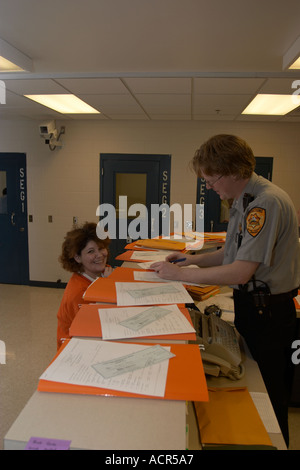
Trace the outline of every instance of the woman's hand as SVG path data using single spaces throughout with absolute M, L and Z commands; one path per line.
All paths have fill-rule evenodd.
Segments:
M 107 277 L 113 272 L 113 268 L 110 266 L 106 266 L 103 272 L 103 277 Z

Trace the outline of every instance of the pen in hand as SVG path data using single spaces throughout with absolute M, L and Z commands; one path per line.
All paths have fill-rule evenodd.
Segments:
M 179 258 L 181 259 L 177 259 L 173 261 L 170 262 L 173 264 L 174 264 L 185 261 L 187 259 L 185 258 Z

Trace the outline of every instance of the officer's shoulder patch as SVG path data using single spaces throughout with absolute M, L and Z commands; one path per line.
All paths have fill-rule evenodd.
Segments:
M 249 234 L 253 237 L 255 237 L 259 234 L 263 227 L 265 223 L 266 217 L 266 210 L 262 208 L 256 207 L 252 209 L 251 209 L 248 214 L 246 220 L 246 227 Z

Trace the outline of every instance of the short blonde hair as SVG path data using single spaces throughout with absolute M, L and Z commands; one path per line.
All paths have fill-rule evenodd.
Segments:
M 243 179 L 249 178 L 255 169 L 256 161 L 252 150 L 246 141 L 236 136 L 227 134 L 220 134 L 209 138 L 196 152 L 192 161 L 192 166 L 198 177 L 201 177 L 201 171 L 210 176 L 216 175 L 221 175 L 225 176 L 230 175 L 235 175 Z

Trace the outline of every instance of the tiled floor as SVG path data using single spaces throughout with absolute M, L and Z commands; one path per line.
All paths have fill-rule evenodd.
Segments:
M 4 341 L 6 346 L 6 364 L 0 364 L 0 449 L 3 449 L 3 438 L 37 387 L 38 378 L 48 365 L 56 351 L 56 315 L 64 290 L 57 289 L 22 286 L 6 285 L 0 284 L 0 340 Z M 300 450 L 300 408 L 291 408 L 290 413 L 290 449 Z

